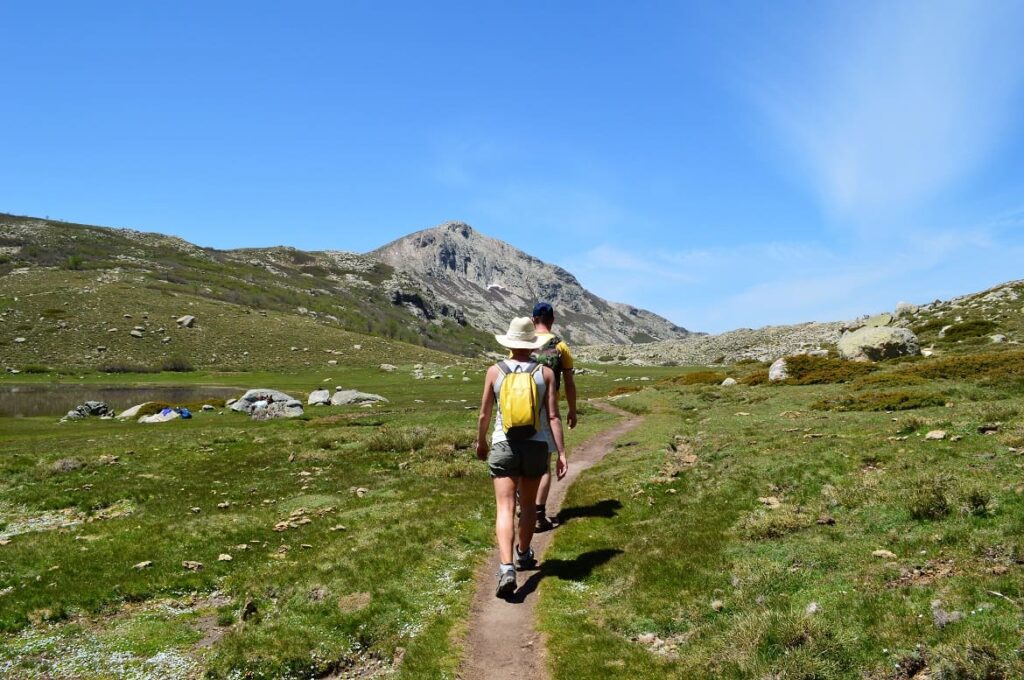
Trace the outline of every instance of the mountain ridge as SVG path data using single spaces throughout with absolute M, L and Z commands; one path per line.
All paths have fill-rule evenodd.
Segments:
M 690 337 L 691 332 L 649 311 L 627 304 L 607 301 L 586 289 L 572 273 L 557 265 L 548 263 L 505 242 L 486 235 L 463 222 L 451 221 L 401 237 L 365 254 L 407 274 L 436 293 L 440 299 L 463 310 L 467 320 L 478 328 L 502 331 L 510 317 L 528 314 L 537 300 L 549 301 L 555 308 L 558 332 L 574 343 L 598 343 L 629 344 Z

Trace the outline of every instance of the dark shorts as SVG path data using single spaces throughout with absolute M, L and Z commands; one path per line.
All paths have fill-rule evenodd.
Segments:
M 547 442 L 526 440 L 527 441 L 509 441 L 497 442 L 493 444 L 488 456 L 488 461 L 491 477 L 516 477 L 539 478 L 549 471 L 550 455 Z

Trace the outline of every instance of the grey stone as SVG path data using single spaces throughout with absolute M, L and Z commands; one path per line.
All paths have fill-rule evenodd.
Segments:
M 141 338 L 145 335 L 142 331 L 135 329 L 133 329 L 130 333 L 131 336 L 137 338 Z
M 837 346 L 840 356 L 845 359 L 859 361 L 873 361 L 910 355 L 919 355 L 920 349 L 916 335 L 908 329 L 896 327 L 866 327 L 844 334 L 840 339 Z
M 397 367 L 388 363 L 384 363 L 379 366 L 380 370 L 387 372 L 391 372 L 395 371 Z
M 1007 337 L 1002 334 L 997 334 L 990 336 L 991 343 L 999 344 L 1007 342 Z
M 730 386 L 734 386 L 738 383 L 737 382 L 734 378 L 728 377 L 721 383 L 721 386 L 729 387 Z
M 307 401 L 307 405 L 329 405 L 331 402 L 331 393 L 325 389 L 318 389 L 320 390 L 315 390 L 309 394 Z
M 782 357 L 773 362 L 769 369 L 769 381 L 776 382 L 785 380 L 789 377 L 786 365 L 785 357 Z
M 865 327 L 882 327 L 890 325 L 894 319 L 892 314 L 886 313 L 881 313 L 868 318 L 865 322 Z
M 266 420 L 301 417 L 304 413 L 303 404 L 295 399 L 287 401 L 274 401 L 265 406 L 259 406 L 253 409 L 251 413 L 252 420 Z
M 380 402 L 385 403 L 389 401 L 384 397 L 380 395 L 369 393 L 365 393 L 355 390 L 342 390 L 335 393 L 330 400 L 331 405 L 335 406 L 355 404 L 362 404 Z
M 266 388 L 250 389 L 237 400 L 228 405 L 233 410 L 239 412 L 251 413 L 255 405 L 259 402 L 266 402 L 267 405 L 277 402 L 290 402 L 297 401 L 291 396 L 279 391 Z
M 898 317 L 915 314 L 918 310 L 918 307 L 912 303 L 901 301 L 896 304 L 895 311 L 895 315 Z
M 14 340 L 15 343 L 20 344 L 27 342 L 27 339 L 24 337 L 16 337 Z
M 196 320 L 195 316 L 189 315 L 184 315 L 176 320 L 177 325 L 184 328 L 192 328 Z

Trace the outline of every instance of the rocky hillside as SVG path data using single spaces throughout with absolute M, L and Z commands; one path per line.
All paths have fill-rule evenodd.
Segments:
M 597 343 L 630 344 L 689 337 L 690 332 L 649 311 L 607 301 L 584 289 L 572 274 L 561 268 L 544 262 L 501 241 L 485 236 L 464 223 L 452 222 L 412 234 L 381 247 L 368 255 L 406 274 L 418 283 L 420 288 L 433 291 L 442 306 L 458 312 L 473 326 L 494 332 L 506 329 L 510 318 L 528 314 L 537 300 L 547 300 L 555 307 L 559 333 L 574 343 Z
M 575 354 L 582 360 L 643 365 L 676 364 L 711 364 L 732 363 L 743 360 L 772 361 L 783 356 L 819 349 L 832 349 L 845 330 L 867 325 L 906 327 L 915 333 L 924 354 L 931 355 L 964 353 L 983 345 L 1014 345 L 1024 340 L 1024 281 L 1013 281 L 946 301 L 938 300 L 920 305 L 900 302 L 892 311 L 863 316 L 855 320 L 765 327 L 758 329 L 740 329 L 716 335 L 694 336 L 688 338 L 626 347 L 608 344 L 574 347 Z
M 389 266 L 357 254 L 340 252 L 306 252 L 284 247 L 225 251 L 202 248 L 177 238 L 130 230 L 80 225 L 0 214 L 0 359 L 6 367 L 30 364 L 88 366 L 119 362 L 151 365 L 172 357 L 184 357 L 195 365 L 230 367 L 303 365 L 312 358 L 299 356 L 304 348 L 330 350 L 356 345 L 379 346 L 375 339 L 393 340 L 452 353 L 474 355 L 493 348 L 493 337 L 473 328 L 411 278 Z M 178 328 L 173 320 L 188 313 L 200 320 L 188 333 Z

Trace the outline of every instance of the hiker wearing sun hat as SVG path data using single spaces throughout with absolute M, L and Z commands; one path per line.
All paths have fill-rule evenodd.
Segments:
M 488 368 L 481 400 L 476 448 L 478 459 L 487 460 L 494 487 L 497 508 L 496 531 L 500 562 L 496 595 L 504 598 L 516 590 L 516 569 L 534 568 L 536 561 L 530 545 L 535 527 L 535 500 L 540 479 L 549 468 L 550 449 L 558 451 L 557 476 L 561 480 L 568 470 L 553 370 L 530 359 L 530 353 L 548 341 L 537 334 L 533 321 L 528 316 L 512 319 L 506 334 L 495 334 L 497 342 L 511 351 L 511 357 Z M 520 490 L 521 516 L 518 531 L 518 542 L 515 546 L 514 518 L 517 486 Z M 495 403 L 498 407 L 489 447 L 487 433 Z

